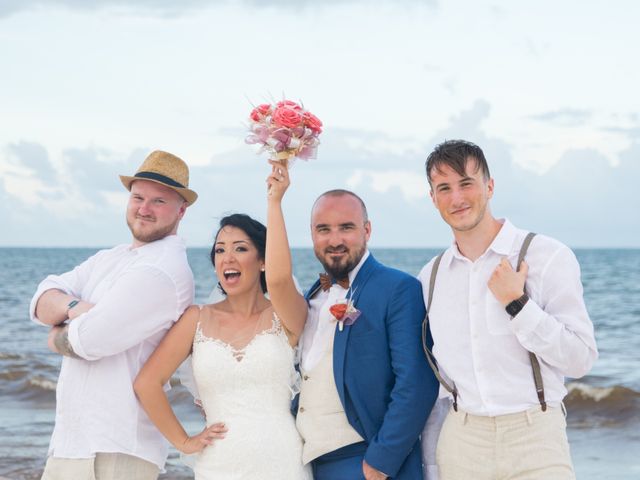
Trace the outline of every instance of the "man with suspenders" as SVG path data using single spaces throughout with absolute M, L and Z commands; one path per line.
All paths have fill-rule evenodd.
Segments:
M 439 144 L 427 159 L 426 170 L 432 201 L 453 232 L 454 242 L 446 251 L 429 262 L 419 273 L 428 314 L 423 327 L 425 353 L 441 384 L 440 396 L 452 398 L 452 406 L 447 414 L 437 443 L 436 458 L 440 480 L 467 479 L 575 479 L 568 445 L 563 399 L 567 392 L 563 377 L 579 378 L 589 371 L 598 355 L 592 325 L 584 304 L 579 265 L 572 251 L 554 239 L 520 230 L 507 220 L 493 218 L 489 203 L 495 187 L 482 150 L 470 142 L 454 140 Z M 426 348 L 429 335 L 433 337 L 433 353 Z

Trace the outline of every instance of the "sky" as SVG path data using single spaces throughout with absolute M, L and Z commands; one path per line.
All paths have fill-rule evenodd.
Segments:
M 309 212 L 314 199 L 329 188 L 350 188 L 366 201 L 373 227 L 371 247 L 442 247 L 451 243 L 451 232 L 431 203 L 423 165 L 427 156 L 440 141 L 461 138 L 477 143 L 485 152 L 496 185 L 491 212 L 525 229 L 550 235 L 573 247 L 640 247 L 640 203 L 634 193 L 640 174 L 640 64 L 638 60 L 640 2 L 550 1 L 326 0 L 322 1 L 198 0 L 3 0 L 0 4 L 0 224 L 0 246 L 108 246 L 131 241 L 124 217 L 128 195 L 117 174 L 132 175 L 150 151 L 160 148 L 180 156 L 191 166 L 190 186 L 201 195 L 180 224 L 180 233 L 191 246 L 209 246 L 221 216 L 240 211 L 265 221 L 265 179 L 269 171 L 266 156 L 244 142 L 251 105 L 287 98 L 301 102 L 325 123 L 317 159 L 293 164 L 292 183 L 283 204 L 291 245 L 310 247 Z

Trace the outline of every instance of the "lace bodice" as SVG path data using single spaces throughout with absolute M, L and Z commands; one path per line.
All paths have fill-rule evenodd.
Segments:
M 301 453 L 302 445 L 290 411 L 290 404 L 297 374 L 294 365 L 294 350 L 290 345 L 281 322 L 273 313 L 270 327 L 258 333 L 242 348 L 237 348 L 219 339 L 208 337 L 199 324 L 194 339 L 192 359 L 193 372 L 208 425 L 220 421 L 225 422 L 229 430 L 225 438 L 206 448 L 197 461 L 194 469 L 198 480 L 218 479 L 310 479 L 308 471 L 302 467 Z
M 248 347 L 262 335 L 283 335 L 286 339 L 286 335 L 280 321 L 274 311 L 270 328 L 268 328 L 255 334 L 244 347 L 238 347 L 230 344 L 220 339 L 210 337 L 204 334 L 202 326 L 200 322 L 198 322 L 194 339 L 194 343 L 213 342 L 225 349 L 238 361 L 242 360 Z

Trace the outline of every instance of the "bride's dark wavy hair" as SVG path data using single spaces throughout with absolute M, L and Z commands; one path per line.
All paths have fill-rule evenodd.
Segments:
M 222 218 L 211 249 L 210 256 L 211 261 L 215 270 L 215 257 L 216 243 L 219 232 L 225 227 L 230 226 L 237 228 L 243 231 L 249 238 L 258 251 L 259 258 L 264 261 L 266 250 L 266 228 L 263 224 L 247 215 L 238 213 L 226 216 Z M 260 277 L 261 288 L 263 293 L 267 293 L 267 289 L 265 272 L 261 272 Z M 218 287 L 223 294 L 227 295 L 219 282 Z

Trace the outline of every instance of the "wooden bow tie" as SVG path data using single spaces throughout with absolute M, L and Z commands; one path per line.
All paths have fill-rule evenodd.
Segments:
M 329 290 L 332 285 L 333 281 L 331 276 L 325 273 L 320 273 L 319 276 L 320 284 L 323 291 Z M 341 279 L 333 279 L 337 284 L 341 286 L 345 289 L 349 289 L 349 281 L 348 277 Z

